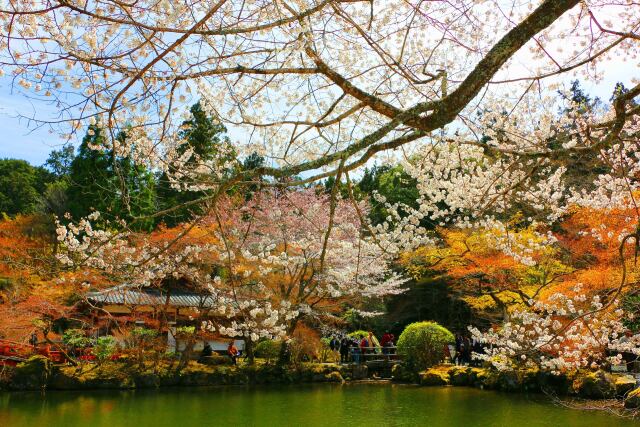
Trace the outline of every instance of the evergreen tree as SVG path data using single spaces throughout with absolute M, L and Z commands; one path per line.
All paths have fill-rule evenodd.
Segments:
M 599 154 L 598 150 L 584 150 L 575 152 L 568 151 L 566 152 L 559 151 L 551 160 L 553 164 L 566 167 L 564 178 L 569 187 L 577 189 L 584 189 L 589 191 L 593 189 L 593 182 L 598 174 L 605 173 L 606 169 L 599 158 Z M 601 100 L 598 98 L 593 98 L 585 92 L 578 80 L 574 80 L 571 85 L 568 98 L 573 104 L 573 105 L 560 111 L 560 114 L 574 114 L 583 115 L 591 113 L 601 107 Z M 559 130 L 556 137 L 548 142 L 549 149 L 558 149 L 572 137 L 577 133 L 578 125 L 574 122 L 565 128 Z M 527 215 L 535 215 L 532 213 L 527 213 Z M 618 84 L 615 89 L 618 90 Z
M 383 222 L 388 214 L 384 205 L 375 201 L 372 196 L 375 191 L 385 197 L 386 201 L 392 204 L 399 203 L 416 208 L 419 195 L 417 188 L 417 181 L 407 174 L 401 166 L 379 166 L 375 165 L 370 169 L 366 168 L 363 176 L 357 185 L 358 193 L 370 196 L 371 208 L 369 217 L 373 224 L 379 224 Z
M 72 144 L 66 144 L 61 149 L 52 151 L 43 166 L 53 174 L 58 179 L 67 178 L 71 171 L 71 165 L 75 156 L 75 151 Z
M 125 212 L 128 212 L 129 221 L 135 220 L 134 225 L 134 229 L 149 231 L 153 229 L 156 221 L 151 215 L 157 211 L 156 196 L 156 183 L 154 174 L 145 166 L 132 163 L 129 156 L 125 159 L 121 159 L 119 162 L 126 185 L 124 186 L 125 190 Z
M 155 212 L 155 183 L 153 175 L 148 169 L 141 165 L 133 164 L 129 158 L 114 158 L 112 150 L 105 148 L 104 141 L 101 130 L 97 127 L 91 125 L 78 150 L 78 155 L 71 161 L 67 193 L 68 203 L 68 210 L 76 219 L 87 215 L 94 211 L 99 211 L 106 220 L 125 219 L 135 230 L 152 230 L 154 221 L 145 217 Z M 127 135 L 121 134 L 119 138 L 124 139 Z
M 35 213 L 38 209 L 40 202 L 40 196 L 44 191 L 47 184 L 53 180 L 52 176 L 48 171 L 41 167 L 34 167 L 24 160 L 10 159 L 0 159 L 0 212 L 12 216 L 20 214 L 28 214 Z
M 259 168 L 265 166 L 265 157 L 261 156 L 255 151 L 246 158 L 244 160 L 242 164 L 242 170 L 251 170 Z M 246 186 L 244 190 L 245 194 L 245 199 L 250 200 L 255 192 L 259 191 L 261 185 L 257 183 L 253 183 Z M 262 182 L 262 176 L 258 179 Z
M 190 107 L 191 118 L 182 123 L 182 130 L 179 136 L 187 142 L 178 149 L 178 154 L 183 154 L 190 149 L 194 154 L 187 163 L 187 167 L 198 162 L 206 162 L 219 158 L 221 144 L 229 142 L 224 125 L 209 117 L 199 102 Z M 196 202 L 207 195 L 208 191 L 180 191 L 171 187 L 171 183 L 167 173 L 159 175 L 157 191 L 158 202 L 161 210 L 172 209 L 158 220 L 171 227 L 183 222 L 188 221 L 203 210 L 202 206 Z M 223 156 L 219 162 L 225 162 L 234 156 Z M 195 182 L 183 182 L 188 185 Z M 204 181 L 208 177 L 203 177 Z
M 242 166 L 244 170 L 251 170 L 265 166 L 265 158 L 257 153 L 258 152 L 254 152 L 247 157 L 243 162 Z
M 101 129 L 91 125 L 78 149 L 78 153 L 70 165 L 69 186 L 67 193 L 69 213 L 76 219 L 87 215 L 96 210 L 107 216 L 118 216 L 113 210 L 118 188 L 114 178 L 114 173 L 109 151 L 104 148 L 94 149 L 90 147 L 104 147 L 104 140 Z
M 52 181 L 47 183 L 41 195 L 41 213 L 47 216 L 54 215 L 61 219 L 68 210 L 68 199 L 67 194 L 71 171 L 71 166 L 75 157 L 75 150 L 72 144 L 66 144 L 61 149 L 52 151 L 43 166 L 53 177 Z

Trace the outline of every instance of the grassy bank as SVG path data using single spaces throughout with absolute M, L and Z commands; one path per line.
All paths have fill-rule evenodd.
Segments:
M 224 365 L 205 365 L 193 362 L 181 370 L 176 370 L 175 365 L 168 362 L 141 365 L 122 362 L 106 362 L 98 366 L 89 364 L 80 367 L 54 365 L 45 358 L 36 356 L 14 368 L 5 368 L 0 385 L 3 390 L 78 390 L 101 389 L 126 389 L 183 386 L 239 385 L 260 384 L 280 384 L 318 382 L 341 382 L 351 379 L 351 370 L 336 364 L 303 364 L 283 367 L 259 362 L 253 365 L 240 364 L 236 366 Z
M 399 365 L 394 372 L 394 378 L 418 383 L 424 386 L 467 386 L 509 392 L 542 392 L 562 396 L 574 396 L 587 399 L 625 399 L 627 407 L 640 407 L 640 391 L 637 387 L 635 378 L 628 374 L 614 374 L 602 371 L 579 371 L 561 375 L 556 375 L 535 369 L 515 371 L 498 371 L 494 369 L 445 365 L 440 365 L 416 374 L 402 370 Z
M 36 356 L 14 368 L 5 368 L 0 383 L 0 388 L 12 391 L 45 390 L 135 389 L 140 388 L 212 386 L 221 385 L 286 384 L 320 382 L 344 382 L 367 377 L 366 367 L 355 367 L 329 363 L 306 363 L 290 366 L 279 366 L 259 360 L 254 365 L 240 364 L 233 366 L 221 364 L 209 365 L 191 362 L 183 369 L 177 371 L 175 363 L 164 361 L 154 364 L 147 363 L 143 365 L 117 361 L 111 361 L 98 365 L 87 364 L 79 367 L 53 365 L 47 358 Z M 511 392 L 543 392 L 563 396 L 575 396 L 588 399 L 625 399 L 629 407 L 640 407 L 640 393 L 634 377 L 626 374 L 613 374 L 602 371 L 590 372 L 576 372 L 564 375 L 556 375 L 537 370 L 526 370 L 502 372 L 487 368 L 440 365 L 418 373 L 408 371 L 398 364 L 393 370 L 393 381 L 418 384 L 425 386 L 463 386 Z

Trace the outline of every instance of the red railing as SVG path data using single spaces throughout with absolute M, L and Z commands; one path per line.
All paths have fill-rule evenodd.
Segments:
M 13 341 L 0 339 L 0 365 L 5 365 L 14 366 L 34 355 L 42 355 L 57 363 L 64 363 L 66 360 L 62 352 L 51 348 L 51 345 L 35 346 L 29 344 L 25 344 Z
M 7 340 L 0 340 L 0 365 L 14 366 L 18 363 L 25 360 L 32 355 L 36 353 L 36 349 L 33 346 Z

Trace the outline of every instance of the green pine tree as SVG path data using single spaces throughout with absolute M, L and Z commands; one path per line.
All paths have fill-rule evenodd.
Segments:
M 38 210 L 40 203 L 40 196 L 44 191 L 48 183 L 54 180 L 51 174 L 45 169 L 41 167 L 34 167 L 24 160 L 10 159 L 0 159 L 0 212 L 12 216 L 20 214 L 30 214 L 34 213 Z
M 102 132 L 98 127 L 91 125 L 78 150 L 78 154 L 71 163 L 67 191 L 67 202 L 68 210 L 76 220 L 98 210 L 105 220 L 125 219 L 135 230 L 151 230 L 155 221 L 149 216 L 155 212 L 155 182 L 153 174 L 148 168 L 134 163 L 128 158 L 114 158 L 112 150 L 105 148 Z M 127 137 L 123 132 L 118 137 L 122 141 Z
M 234 155 L 221 156 L 220 149 L 221 145 L 228 142 L 225 126 L 206 114 L 199 102 L 190 107 L 191 118 L 182 124 L 183 129 L 179 136 L 187 142 L 178 149 L 178 154 L 183 154 L 190 148 L 200 161 L 209 161 L 220 158 L 221 163 L 231 160 Z M 206 197 L 209 193 L 208 191 L 182 191 L 172 188 L 170 180 L 165 172 L 159 176 L 157 191 L 158 202 L 161 210 L 171 210 L 164 215 L 160 217 L 159 221 L 170 227 L 189 220 L 203 212 L 203 205 L 196 202 Z M 187 163 L 187 167 L 194 164 L 196 157 L 192 157 Z M 205 181 L 209 178 L 205 176 L 201 178 Z M 191 184 L 188 180 L 185 184 Z

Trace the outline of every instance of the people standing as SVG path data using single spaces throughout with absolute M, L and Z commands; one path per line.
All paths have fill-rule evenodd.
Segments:
M 463 363 L 467 365 L 470 365 L 471 361 L 471 355 L 472 349 L 470 337 L 466 336 L 463 339 L 463 347 L 462 351 L 463 359 Z
M 370 344 L 369 341 L 366 336 L 361 339 L 361 340 L 359 344 L 360 352 L 362 359 L 363 362 L 366 362 L 366 354 L 368 353 Z
M 330 341 L 329 344 L 330 349 L 333 351 L 337 351 L 339 347 L 339 340 L 334 336 L 333 336 Z
M 351 342 L 349 338 L 345 336 L 340 342 L 340 362 L 343 363 L 348 363 L 349 357 L 349 352 L 351 344 Z
M 381 342 L 381 343 L 383 354 L 390 354 L 392 353 L 391 349 L 394 345 L 395 341 L 395 336 L 391 333 L 388 331 L 386 331 L 383 336 Z
M 205 363 L 207 359 L 208 358 L 212 356 L 213 352 L 211 345 L 207 342 L 204 346 L 202 351 L 198 360 L 199 363 Z
M 369 351 L 372 353 L 380 353 L 381 351 L 381 347 L 380 343 L 371 330 L 370 332 L 369 330 L 368 337 L 369 347 Z
M 481 354 L 485 352 L 484 351 L 482 344 L 478 339 L 474 337 L 472 341 L 472 349 L 473 353 Z M 473 364 L 473 366 L 479 366 L 480 364 L 478 360 L 472 360 Z
M 350 340 L 350 347 L 351 351 L 352 361 L 357 364 L 361 362 L 360 361 L 361 351 L 359 345 L 359 343 L 355 338 Z
M 464 362 L 462 362 L 463 352 L 463 343 L 462 336 L 458 333 L 456 333 L 455 338 L 455 352 L 454 359 L 455 365 L 460 365 Z
M 38 341 L 38 337 L 36 332 L 33 332 L 31 335 L 29 342 L 33 347 L 37 347 Z
M 231 341 L 230 341 L 227 349 L 229 357 L 230 357 L 233 365 L 236 365 L 236 360 L 238 356 L 239 352 L 233 340 Z
M 330 341 L 329 343 L 329 347 L 331 351 L 333 360 L 337 360 L 338 358 L 340 346 L 340 342 L 336 336 L 333 336 Z

